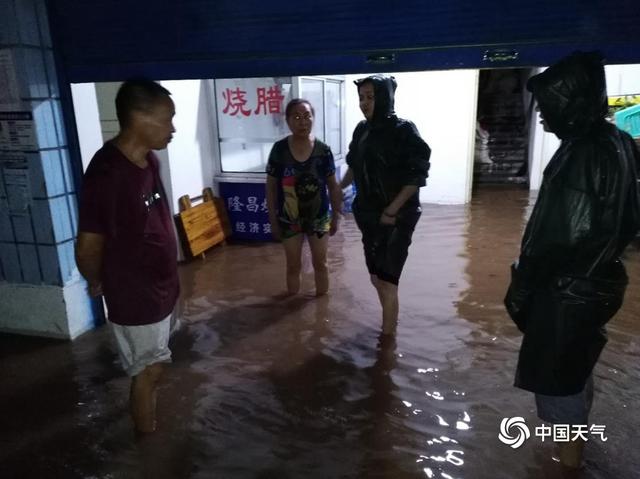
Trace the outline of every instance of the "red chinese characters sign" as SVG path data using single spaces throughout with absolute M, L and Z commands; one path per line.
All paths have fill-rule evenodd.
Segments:
M 247 91 L 237 87 L 234 89 L 230 88 L 226 88 L 222 91 L 222 95 L 224 107 L 222 113 L 226 115 L 233 116 L 242 115 L 246 117 L 253 115 L 283 114 L 283 101 L 285 97 L 282 93 L 279 85 L 267 87 L 255 87 L 255 109 L 252 105 L 248 105 Z
M 221 143 L 221 154 L 223 163 L 226 154 L 230 159 L 241 152 L 234 150 L 236 144 L 245 143 L 241 153 L 244 159 L 254 154 L 256 163 L 263 153 L 256 152 L 250 153 L 261 143 L 270 144 L 274 141 L 287 135 L 289 131 L 284 116 L 285 105 L 291 98 L 292 82 L 290 77 L 263 77 L 261 78 L 222 79 L 215 80 L 215 91 L 218 133 Z M 247 142 L 253 144 L 253 150 L 249 151 L 246 147 Z

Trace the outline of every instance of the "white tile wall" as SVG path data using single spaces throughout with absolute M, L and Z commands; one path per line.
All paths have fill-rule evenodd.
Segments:
M 17 283 L 22 282 L 22 279 L 20 265 L 18 258 L 18 254 L 17 245 L 12 243 L 0 243 L 0 260 L 2 264 L 4 275 L 7 281 Z
M 34 227 L 36 239 L 36 242 L 40 244 L 54 244 L 55 240 L 54 236 L 50 209 L 48 200 L 33 200 L 31 207 L 32 219 Z
M 39 245 L 38 250 L 40 257 L 43 280 L 45 284 L 54 285 L 60 285 L 62 284 L 59 265 L 58 251 L 56 246 L 47 246 Z
M 35 245 L 18 244 L 18 252 L 23 276 L 25 282 L 33 284 L 40 284 L 42 280 L 40 272 L 38 256 Z
M 70 239 L 74 236 L 74 232 L 72 228 L 66 197 L 53 198 L 49 200 L 55 240 L 58 243 Z
M 42 161 L 42 169 L 46 185 L 47 195 L 48 197 L 60 195 L 66 193 L 64 174 L 61 162 L 59 150 L 47 150 L 40 153 Z

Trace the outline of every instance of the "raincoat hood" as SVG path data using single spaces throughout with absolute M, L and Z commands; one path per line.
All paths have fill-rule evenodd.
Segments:
M 607 103 L 605 75 L 601 54 L 594 52 L 576 52 L 550 67 L 543 72 L 530 78 L 527 83 L 527 89 L 531 91 L 538 104 L 542 116 L 549 129 L 561 139 L 581 138 L 591 133 L 594 127 L 602 123 L 607 113 Z
M 394 77 L 376 74 L 354 81 L 358 88 L 368 82 L 373 84 L 374 88 L 375 102 L 373 118 L 370 123 L 373 125 L 378 125 L 382 123 L 388 118 L 395 115 L 394 108 L 394 97 L 397 83 Z

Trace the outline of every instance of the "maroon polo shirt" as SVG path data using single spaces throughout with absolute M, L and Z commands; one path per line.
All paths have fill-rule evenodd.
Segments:
M 106 238 L 102 271 L 102 287 L 108 310 L 109 321 L 123 325 L 141 325 L 159 322 L 171 313 L 175 305 L 179 292 L 177 269 L 177 248 L 170 212 L 160 178 L 158 159 L 151 151 L 147 156 L 148 167 L 141 168 L 132 163 L 112 143 L 106 143 L 93 157 L 84 176 L 79 206 L 79 231 L 101 234 Z

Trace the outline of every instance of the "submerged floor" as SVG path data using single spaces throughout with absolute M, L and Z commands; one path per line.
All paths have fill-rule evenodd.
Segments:
M 304 295 L 281 300 L 284 283 L 281 245 L 233 245 L 214 249 L 205 259 L 181 266 L 183 327 L 172 340 L 174 360 L 160 389 L 158 434 L 142 441 L 134 440 L 127 411 L 128 379 L 121 373 L 105 327 L 93 331 L 70 343 L 6 335 L 0 336 L 0 478 L 274 478 L 381 478 L 504 479 L 564 477 L 551 458 L 551 442 L 533 434 L 540 421 L 536 418 L 531 395 L 511 387 L 520 336 L 507 317 L 501 303 L 508 280 L 509 265 L 517 251 L 528 199 L 526 191 L 503 188 L 482 188 L 469 206 L 425 206 L 401 284 L 401 310 L 397 341 L 379 343 L 380 311 L 366 272 L 357 229 L 350 218 L 330 243 L 331 295 L 314 299 L 309 257 L 305 257 Z M 610 340 L 595 371 L 596 397 L 591 422 L 606 427 L 606 442 L 592 435 L 586 449 L 587 468 L 577 477 L 631 479 L 640 472 L 640 449 L 633 445 L 639 429 L 640 355 L 638 315 L 640 308 L 640 253 L 634 245 L 626 254 L 631 283 L 623 310 L 609 323 Z M 531 438 L 515 451 L 497 440 L 501 419 L 521 415 L 532 430 Z

